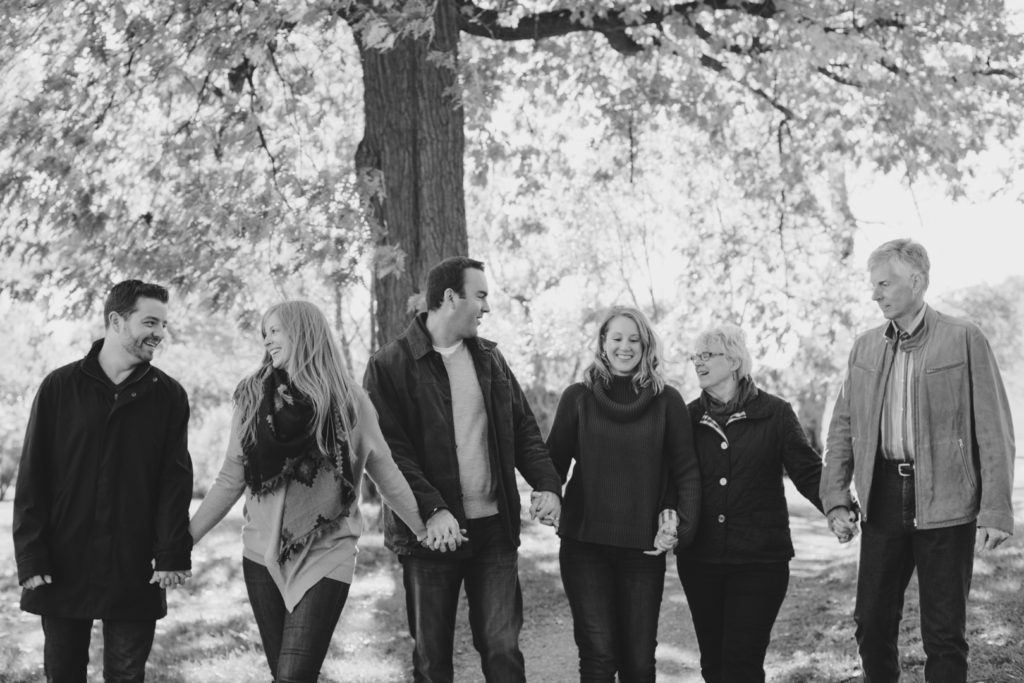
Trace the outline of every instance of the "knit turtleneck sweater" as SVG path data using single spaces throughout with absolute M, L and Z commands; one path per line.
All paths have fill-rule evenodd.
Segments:
M 564 483 L 572 465 L 572 475 L 564 492 L 559 535 L 580 541 L 643 550 L 652 549 L 660 510 L 674 508 L 680 514 L 680 546 L 685 546 L 693 537 L 699 508 L 700 480 L 686 405 L 677 390 L 668 386 L 658 395 L 649 390 L 636 393 L 629 377 L 613 377 L 609 386 L 597 385 L 591 390 L 581 383 L 569 386 L 562 395 L 548 439 L 549 452 Z

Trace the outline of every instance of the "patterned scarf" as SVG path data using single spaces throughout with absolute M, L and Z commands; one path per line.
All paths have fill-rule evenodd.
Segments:
M 285 487 L 285 499 L 278 561 L 282 566 L 297 552 L 319 536 L 338 527 L 356 499 L 347 442 L 340 436 L 344 433 L 338 406 L 331 405 L 331 418 L 324 426 L 325 452 L 320 449 L 312 429 L 314 410 L 311 402 L 291 385 L 285 371 L 273 369 L 264 377 L 263 396 L 257 410 L 255 438 L 244 440 L 242 445 L 246 484 L 257 498 Z
M 757 396 L 758 390 L 753 381 L 747 376 L 739 381 L 736 393 L 730 401 L 725 403 L 712 396 L 706 391 L 702 391 L 699 401 L 702 409 L 720 424 L 725 425 L 731 416 L 744 409 L 747 404 Z

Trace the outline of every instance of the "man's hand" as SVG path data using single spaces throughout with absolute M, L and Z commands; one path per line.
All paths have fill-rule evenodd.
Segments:
M 1009 538 L 1010 534 L 1004 531 L 991 527 L 978 527 L 975 546 L 976 552 L 989 551 L 993 550 Z
M 192 576 L 191 571 L 154 571 L 153 576 L 148 583 L 158 583 L 160 587 L 165 589 L 179 586 L 185 583 Z
M 456 518 L 446 509 L 439 509 L 426 521 L 427 535 L 422 544 L 426 548 L 442 552 L 453 551 L 469 538 L 465 535 L 465 529 L 461 529 Z
M 829 511 L 827 517 L 829 529 L 835 534 L 840 543 L 848 543 L 858 534 L 859 530 L 857 522 L 859 516 L 856 511 L 850 509 L 844 506 L 839 506 Z
M 21 584 L 23 588 L 30 590 L 52 583 L 52 576 L 48 575 L 37 575 L 31 577 Z
M 531 495 L 530 518 L 539 520 L 541 524 L 557 527 L 559 523 L 560 515 L 560 499 L 558 495 L 552 492 L 546 491 L 533 491 Z
M 678 530 L 679 520 L 678 513 L 672 509 L 664 509 L 659 515 L 659 527 L 654 540 L 654 550 L 642 551 L 646 554 L 654 556 L 659 555 L 675 548 L 678 543 Z

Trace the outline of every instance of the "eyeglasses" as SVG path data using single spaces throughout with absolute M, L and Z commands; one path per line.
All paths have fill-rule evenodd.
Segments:
M 701 352 L 699 353 L 692 354 L 688 357 L 690 361 L 695 363 L 698 361 L 703 362 L 707 362 L 710 358 L 720 356 L 725 356 L 725 353 L 711 352 Z

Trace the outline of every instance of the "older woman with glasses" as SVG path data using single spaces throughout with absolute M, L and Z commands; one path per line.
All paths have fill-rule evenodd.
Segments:
M 563 585 L 571 608 L 581 681 L 614 681 L 617 671 L 621 682 L 654 681 L 658 621 L 665 579 L 667 549 L 690 544 L 696 525 L 700 483 L 685 402 L 677 390 L 666 384 L 661 372 L 657 338 L 645 316 L 637 309 L 616 307 L 607 314 L 598 330 L 592 364 L 585 370 L 582 382 L 567 387 L 560 400 L 548 441 L 551 456 L 563 481 L 573 469 L 566 488 L 558 532 L 561 539 L 559 559 Z
M 812 448 L 790 404 L 758 388 L 751 378 L 752 361 L 740 328 L 725 324 L 699 334 L 692 360 L 702 392 L 699 398 L 688 405 L 702 480 L 701 509 L 696 538 L 689 551 L 677 555 L 677 566 L 698 638 L 702 676 L 709 683 L 747 683 L 766 680 L 763 666 L 771 631 L 788 589 L 790 560 L 794 555 L 783 481 L 784 469 L 800 493 L 821 511 L 818 489 L 822 466 L 819 454 Z

